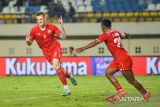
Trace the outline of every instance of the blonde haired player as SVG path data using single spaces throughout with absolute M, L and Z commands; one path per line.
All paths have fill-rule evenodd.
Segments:
M 46 22 L 45 14 L 42 12 L 40 12 L 36 14 L 36 17 L 37 25 L 32 28 L 30 32 L 30 35 L 25 37 L 27 45 L 31 46 L 30 45 L 32 44 L 33 40 L 35 40 L 41 49 L 45 57 L 53 67 L 58 75 L 60 80 L 64 87 L 64 93 L 63 91 L 62 96 L 65 96 L 70 95 L 70 90 L 67 84 L 67 82 L 66 78 L 69 78 L 74 85 L 77 85 L 77 81 L 76 81 L 71 73 L 66 72 L 62 66 L 61 65 L 60 60 L 62 56 L 62 51 L 60 43 L 56 40 L 56 36 L 58 36 L 63 39 L 66 38 L 66 33 L 63 25 L 63 21 L 62 16 L 58 21 L 61 27 L 61 30 L 58 29 L 55 25 L 46 23 L 45 20 Z

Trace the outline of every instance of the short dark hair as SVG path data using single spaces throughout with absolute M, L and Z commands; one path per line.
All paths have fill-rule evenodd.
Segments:
M 106 27 L 111 27 L 111 21 L 108 19 L 103 19 L 101 23 L 101 25 L 105 26 Z
M 75 47 L 70 46 L 72 47 L 69 47 L 73 52 L 74 48 Z
M 69 5 L 72 5 L 72 2 L 68 2 Z
M 37 15 L 35 16 L 41 16 L 39 15 L 45 16 L 44 12 L 39 12 L 35 14 Z

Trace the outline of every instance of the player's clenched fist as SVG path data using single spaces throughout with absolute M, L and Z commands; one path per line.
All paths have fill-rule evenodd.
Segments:
M 26 36 L 25 39 L 28 46 L 29 44 L 29 47 L 32 43 L 30 40 L 30 36 Z
M 30 36 L 26 36 L 25 38 L 27 43 L 28 42 L 30 41 Z
M 63 20 L 61 15 L 60 18 L 58 20 L 59 24 L 62 25 L 63 25 Z

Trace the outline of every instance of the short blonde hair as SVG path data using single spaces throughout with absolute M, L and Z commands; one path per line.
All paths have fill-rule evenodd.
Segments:
M 40 16 L 41 15 L 45 17 L 45 16 L 44 12 L 40 12 L 36 13 L 36 16 Z

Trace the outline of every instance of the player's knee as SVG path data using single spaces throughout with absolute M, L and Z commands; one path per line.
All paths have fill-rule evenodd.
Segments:
M 54 63 L 52 64 L 54 69 L 56 70 L 60 68 L 60 64 L 58 63 Z
M 56 70 L 60 68 L 61 66 L 59 60 L 55 59 L 53 59 L 52 64 L 53 68 Z
M 106 77 L 110 77 L 110 76 L 114 75 L 114 74 L 116 70 L 109 68 L 108 67 L 105 73 Z
M 53 68 L 56 70 L 60 68 L 60 65 L 53 65 Z

